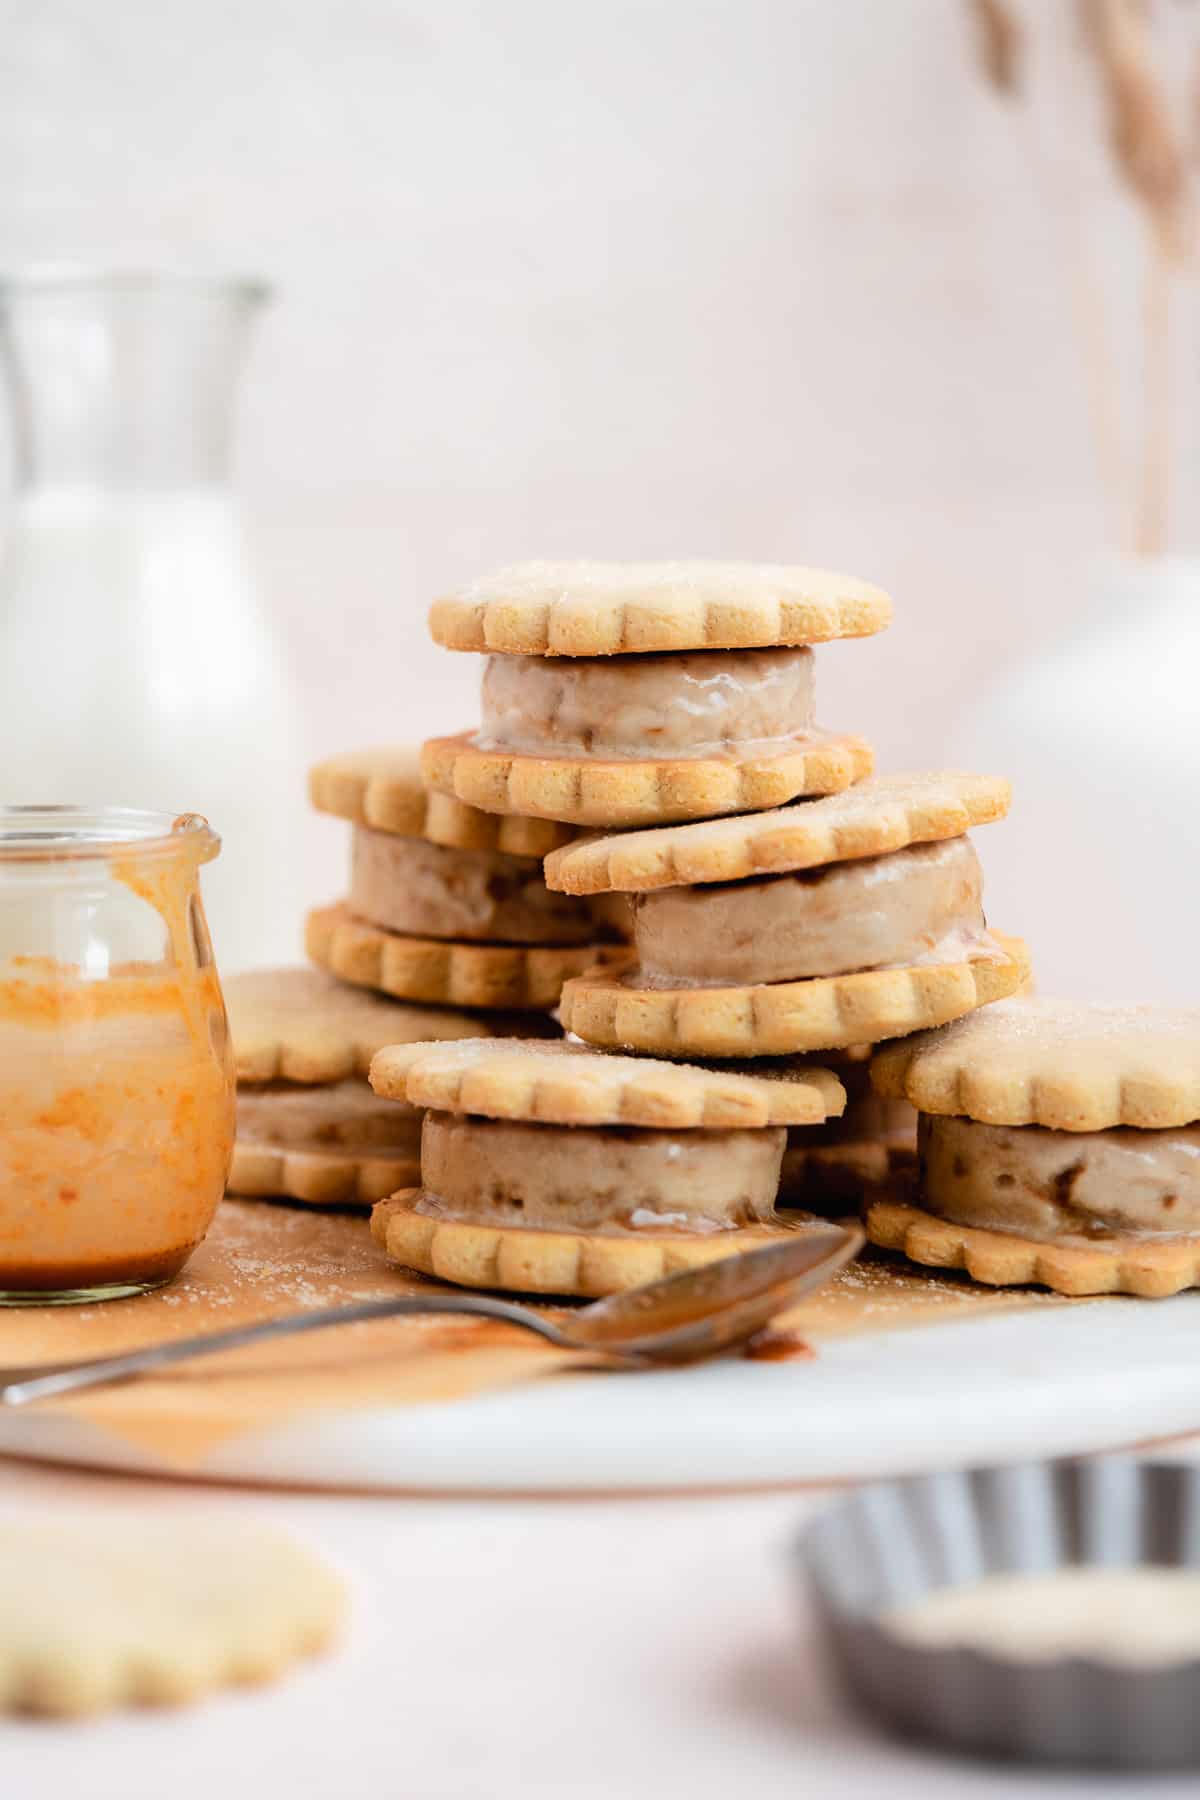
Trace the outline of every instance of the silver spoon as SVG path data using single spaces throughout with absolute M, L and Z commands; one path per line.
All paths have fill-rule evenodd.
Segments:
M 188 1360 L 258 1342 L 346 1324 L 406 1315 L 466 1315 L 497 1320 L 526 1329 L 556 1345 L 638 1365 L 684 1363 L 717 1356 L 746 1342 L 805 1293 L 822 1285 L 863 1246 L 863 1232 L 830 1224 L 808 1229 L 776 1244 L 732 1256 L 592 1303 L 558 1321 L 530 1307 L 490 1296 L 450 1292 L 399 1296 L 281 1317 L 95 1359 L 0 1370 L 0 1403 L 15 1407 L 80 1389 L 112 1383 Z

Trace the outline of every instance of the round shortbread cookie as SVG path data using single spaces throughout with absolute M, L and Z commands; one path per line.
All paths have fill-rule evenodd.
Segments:
M 464 1287 L 586 1298 L 600 1298 L 790 1236 L 803 1227 L 782 1223 L 695 1234 L 640 1231 L 602 1233 L 556 1232 L 519 1227 L 481 1225 L 439 1218 L 412 1210 L 423 1189 L 404 1191 L 380 1202 L 372 1211 L 372 1233 L 390 1257 L 406 1268 Z
M 582 757 L 550 757 L 477 747 L 470 732 L 427 740 L 422 751 L 422 772 L 429 786 L 488 812 L 555 820 L 582 826 L 627 826 L 666 823 L 776 807 L 801 795 L 837 793 L 872 773 L 873 753 L 864 739 L 814 731 L 797 734 L 788 747 L 765 755 L 760 748 L 731 746 L 722 756 L 601 760 Z
M 1008 810 L 1011 788 L 1005 779 L 952 772 L 876 776 L 838 793 L 763 812 L 622 834 L 583 836 L 549 855 L 544 868 L 548 887 L 577 896 L 612 891 L 645 892 L 664 887 L 726 882 L 878 856 L 914 845 L 962 836 L 973 826 L 1002 818 Z
M 309 796 L 316 810 L 399 836 L 422 838 L 445 847 L 474 850 L 492 850 L 512 855 L 540 858 L 572 839 L 571 828 L 549 820 L 500 815 L 466 805 L 451 795 L 429 791 L 422 779 L 417 747 L 383 747 L 333 756 L 316 765 L 309 774 Z
M 947 963 L 910 966 L 746 987 L 639 989 L 618 972 L 591 971 L 565 983 L 559 1012 L 565 1029 L 595 1046 L 670 1056 L 733 1057 L 783 1055 L 845 1047 L 902 1035 L 946 1021 L 1012 994 L 1028 974 L 1028 954 L 1023 941 L 991 932 L 997 955 Z
M 223 981 L 239 1083 L 259 1083 L 281 1079 L 306 1084 L 333 1083 L 355 1074 L 366 1077 L 374 1053 L 386 1045 L 409 1041 L 488 1035 L 491 1025 L 449 1010 L 403 1005 L 347 987 L 318 968 L 288 967 L 234 973 Z
M 300 1150 L 294 1147 L 258 1142 L 235 1141 L 226 1192 L 233 1197 L 285 1199 L 312 1206 L 354 1205 L 366 1207 L 421 1179 L 419 1155 L 373 1155 L 350 1152 Z
M 342 904 L 310 911 L 306 923 L 306 950 L 312 961 L 341 980 L 406 1000 L 481 1009 L 550 1010 L 558 1004 L 564 981 L 572 975 L 625 954 L 624 948 L 601 944 L 539 947 L 479 944 L 401 936 L 360 921 Z M 398 1041 L 412 1041 L 407 1032 Z M 474 1028 L 464 1035 L 480 1035 Z
M 840 1082 L 829 1070 L 817 1067 L 787 1067 L 772 1075 L 745 1074 L 606 1054 L 579 1044 L 466 1041 L 447 1056 L 439 1044 L 395 1046 L 379 1051 L 371 1066 L 371 1083 L 377 1094 L 421 1107 L 567 1126 L 613 1125 L 673 1129 L 702 1128 L 719 1130 L 792 1124 L 819 1124 L 841 1113 L 846 1098 Z
M 1124 1126 L 1159 1129 L 1183 1126 L 1200 1120 L 1200 1011 L 1151 1007 L 1125 1008 L 1024 997 L 878 1052 L 872 1066 L 872 1081 L 882 1095 L 905 1098 L 925 1113 L 959 1114 L 987 1125 L 1041 1125 L 1054 1130 L 1088 1132 Z
M 1116 1234 L 1093 1246 L 1066 1246 L 949 1222 L 911 1204 L 879 1199 L 867 1207 L 866 1230 L 870 1241 L 883 1248 L 901 1251 L 911 1262 L 931 1267 L 963 1270 L 980 1283 L 992 1286 L 1039 1284 L 1065 1295 L 1126 1294 L 1160 1299 L 1200 1284 L 1200 1236 L 1156 1241 Z
M 652 563 L 528 562 L 504 568 L 434 602 L 428 622 L 436 642 L 450 649 L 502 653 L 583 656 L 814 644 L 834 639 L 874 634 L 891 622 L 892 604 L 884 591 L 854 577 L 825 570 L 785 565 L 685 561 Z
M 183 1704 L 222 1687 L 261 1684 L 279 1677 L 289 1664 L 326 1648 L 341 1622 L 346 1598 L 341 1581 L 321 1560 L 285 1536 L 240 1517 L 226 1519 L 107 1506 L 104 1513 L 68 1511 L 46 1519 L 8 1514 L 0 1532 L 0 1586 L 4 1599 L 0 1627 L 0 1710 L 79 1718 L 124 1706 Z

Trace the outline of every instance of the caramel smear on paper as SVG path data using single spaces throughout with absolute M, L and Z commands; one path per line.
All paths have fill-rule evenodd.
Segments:
M 399 1319 L 343 1327 L 227 1353 L 123 1385 L 41 1403 L 47 1412 L 63 1412 L 129 1441 L 183 1472 L 222 1440 L 276 1428 L 303 1415 L 448 1402 L 579 1366 L 579 1359 L 500 1323 L 468 1319 Z M 0 1310 L 0 1365 L 28 1365 L 95 1356 L 293 1312 L 408 1292 L 437 1292 L 441 1284 L 399 1272 L 374 1243 L 362 1217 L 226 1200 L 206 1242 L 174 1283 L 144 1297 L 83 1307 Z M 856 1264 L 778 1323 L 813 1342 L 1031 1306 L 1080 1304 L 1029 1290 L 990 1291 L 951 1274 L 943 1276 L 882 1258 Z
M 776 1328 L 797 1331 L 816 1343 L 823 1339 L 864 1335 L 972 1318 L 992 1313 L 1093 1303 L 1091 1299 L 1072 1299 L 1036 1288 L 988 1288 L 955 1271 L 934 1271 L 869 1248 L 864 1257 L 842 1270 L 832 1282 L 776 1321 Z

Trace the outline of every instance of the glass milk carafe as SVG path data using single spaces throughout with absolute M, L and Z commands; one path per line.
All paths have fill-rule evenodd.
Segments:
M 299 733 L 281 654 L 253 589 L 228 480 L 234 389 L 250 322 L 266 293 L 260 285 L 165 276 L 47 270 L 0 281 L 0 341 L 11 405 L 15 488 L 0 547 L 0 802 L 149 806 L 175 813 L 191 807 L 221 821 L 226 852 L 210 883 L 208 901 L 215 951 L 224 969 L 290 959 L 299 911 L 293 889 L 302 789 Z

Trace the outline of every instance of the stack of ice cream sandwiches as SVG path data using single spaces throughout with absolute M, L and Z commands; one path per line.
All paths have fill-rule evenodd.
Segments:
M 877 633 L 891 618 L 888 597 L 864 582 L 826 572 L 764 564 L 521 564 L 434 603 L 430 627 L 444 647 L 484 655 L 480 727 L 426 743 L 420 769 L 431 795 L 530 834 L 539 822 L 557 837 L 541 845 L 548 898 L 628 920 L 633 942 L 561 973 L 565 1044 L 463 1042 L 437 1050 L 411 1045 L 380 1053 L 371 1072 L 376 1094 L 424 1112 L 420 1181 L 375 1207 L 375 1234 L 404 1266 L 468 1285 L 594 1295 L 803 1227 L 803 1207 L 844 1209 L 915 1152 L 914 1113 L 903 1097 L 880 1100 L 866 1086 L 869 1045 L 944 1022 L 1017 991 L 1029 972 L 1023 944 L 987 930 L 971 827 L 1004 816 L 1009 792 L 1003 780 L 948 774 L 872 779 L 873 753 L 862 737 L 819 728 L 814 719 L 814 645 Z M 359 880 L 345 911 L 316 916 L 309 950 L 334 973 L 397 993 L 371 940 L 419 925 L 409 910 L 383 917 Z M 465 999 L 445 986 L 412 998 Z
M 313 803 L 353 827 L 349 892 L 308 919 L 309 970 L 265 971 L 227 983 L 241 1088 L 232 1190 L 317 1202 L 373 1202 L 373 1232 L 401 1266 L 469 1286 L 599 1296 L 805 1228 L 812 1215 L 861 1208 L 876 1251 L 985 1282 L 1153 1296 L 1200 1284 L 1200 1012 L 1072 1006 L 1028 997 L 1025 945 L 988 927 L 972 829 L 1005 816 L 1006 781 L 951 772 L 877 776 L 864 738 L 815 724 L 814 646 L 881 631 L 892 609 L 878 588 L 831 572 L 769 565 L 538 563 L 507 569 L 434 603 L 430 627 L 443 647 L 484 656 L 480 725 L 424 746 L 335 757 L 312 772 Z

